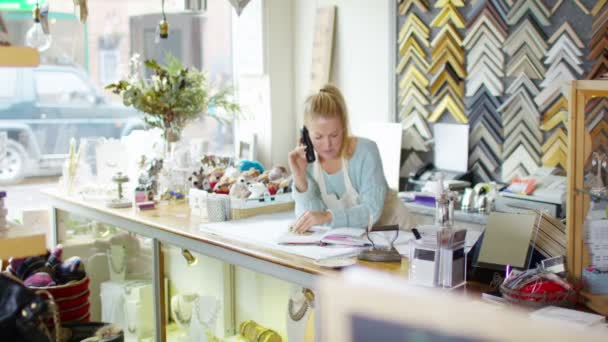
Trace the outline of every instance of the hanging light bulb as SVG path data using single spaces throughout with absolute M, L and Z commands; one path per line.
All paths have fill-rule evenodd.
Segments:
M 52 38 L 51 35 L 44 32 L 41 22 L 41 15 L 40 8 L 37 2 L 33 12 L 33 24 L 31 28 L 27 31 L 25 41 L 26 45 L 36 49 L 41 52 L 47 50 L 50 46 L 52 42 Z
M 167 21 L 166 18 L 164 6 L 164 0 L 162 0 L 162 18 L 157 27 L 156 32 L 155 42 L 156 44 L 160 43 L 160 39 L 166 39 L 168 38 L 169 30 L 169 26 Z

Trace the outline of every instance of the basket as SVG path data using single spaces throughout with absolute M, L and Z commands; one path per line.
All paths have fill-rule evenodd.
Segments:
M 36 290 L 46 290 L 53 296 L 54 300 L 57 305 L 62 322 L 88 322 L 90 318 L 90 307 L 89 298 L 90 294 L 89 289 L 89 278 L 86 277 L 78 281 L 74 281 L 58 286 L 32 288 Z
M 258 199 L 239 199 L 231 198 L 230 203 L 230 219 L 233 220 L 244 219 L 253 216 L 293 210 L 295 206 L 291 193 L 280 194 L 272 196 L 268 196 Z
M 523 292 L 516 290 L 509 289 L 503 285 L 500 285 L 500 291 L 506 300 L 511 303 L 533 308 L 541 308 L 547 306 L 574 307 L 578 301 L 578 293 L 573 289 L 566 290 L 558 292 L 545 293 L 539 294 Z

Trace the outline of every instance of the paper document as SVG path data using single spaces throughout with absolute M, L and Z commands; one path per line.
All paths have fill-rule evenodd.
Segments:
M 326 227 L 313 227 L 312 229 L 303 234 L 300 234 L 292 232 L 286 232 L 277 239 L 277 243 L 284 245 L 337 245 L 360 246 L 366 246 L 371 245 L 368 240 L 364 237 L 365 230 L 361 228 L 338 228 L 330 229 Z
M 290 227 L 295 221 L 295 216 L 293 212 L 286 212 L 267 215 L 261 215 L 241 220 L 202 224 L 199 228 L 203 231 L 245 243 L 256 244 L 270 249 L 293 254 L 309 258 L 315 260 L 321 260 L 326 258 L 353 255 L 358 254 L 362 249 L 361 247 L 339 246 L 299 245 L 283 245 L 278 243 L 280 237 L 287 233 Z

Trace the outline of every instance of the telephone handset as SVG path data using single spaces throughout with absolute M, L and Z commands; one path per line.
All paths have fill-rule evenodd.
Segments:
M 308 163 L 313 163 L 315 160 L 314 148 L 311 140 L 309 134 L 308 129 L 304 125 L 301 131 L 301 142 L 306 148 L 306 158 Z

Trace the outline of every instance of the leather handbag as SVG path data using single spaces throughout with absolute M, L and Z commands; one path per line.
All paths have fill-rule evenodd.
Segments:
M 40 291 L 35 291 L 26 287 L 18 280 L 7 274 L 0 273 L 0 330 L 3 340 L 12 341 L 37 342 L 58 341 L 59 329 L 55 329 L 56 336 L 52 336 L 46 324 L 47 322 L 52 321 L 55 327 L 59 327 L 59 318 L 56 307 L 51 295 L 47 292 L 48 301 L 41 295 Z

